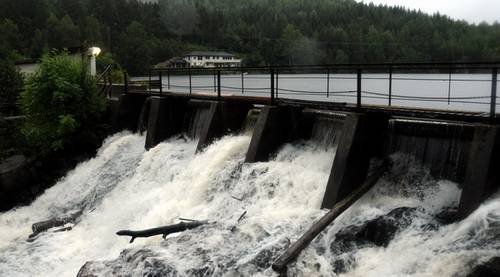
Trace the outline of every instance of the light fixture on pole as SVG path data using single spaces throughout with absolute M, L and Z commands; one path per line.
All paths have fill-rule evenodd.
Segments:
M 101 49 L 98 47 L 90 47 L 88 50 L 88 54 L 90 57 L 90 74 L 91 76 L 95 76 L 96 74 L 96 57 L 101 53 Z

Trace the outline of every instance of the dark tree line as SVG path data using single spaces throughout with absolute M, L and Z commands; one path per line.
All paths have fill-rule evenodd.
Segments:
M 418 62 L 489 60 L 500 58 L 500 24 L 469 24 L 464 21 L 456 21 L 442 15 L 430 15 L 397 7 L 368 5 L 350 0 L 161 0 L 157 3 L 143 2 L 134 0 L 0 0 L 0 47 L 14 49 L 21 57 L 37 59 L 51 48 L 67 48 L 82 45 L 97 45 L 113 55 L 114 59 L 132 73 L 136 74 L 159 62 L 191 50 L 217 49 L 238 53 L 247 65 L 382 62 L 420 61 Z

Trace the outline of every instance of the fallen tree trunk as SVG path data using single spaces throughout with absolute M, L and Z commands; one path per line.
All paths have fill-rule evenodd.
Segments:
M 37 236 L 41 233 L 46 231 L 52 228 L 62 226 L 68 223 L 72 223 L 76 221 L 77 218 L 81 216 L 82 212 L 83 211 L 79 211 L 66 217 L 58 218 L 54 218 L 32 224 L 32 229 L 33 233 L 29 235 L 29 237 L 28 241 L 32 242 L 35 238 Z
M 183 222 L 176 224 L 160 227 L 149 229 L 137 231 L 125 230 L 119 230 L 116 234 L 120 236 L 131 236 L 130 244 L 138 237 L 149 237 L 157 235 L 161 235 L 165 239 L 167 235 L 174 233 L 181 232 L 189 229 L 193 229 L 202 225 L 207 224 L 207 221 L 194 221 L 190 222 Z
M 332 222 L 353 204 L 367 192 L 379 179 L 387 169 L 388 161 L 384 161 L 374 169 L 370 177 L 369 175 L 362 185 L 348 196 L 338 203 L 318 221 L 298 240 L 287 249 L 272 265 L 273 271 L 282 272 L 286 270 L 287 265 L 299 255 L 303 249 L 305 249 L 316 236 L 320 233 Z

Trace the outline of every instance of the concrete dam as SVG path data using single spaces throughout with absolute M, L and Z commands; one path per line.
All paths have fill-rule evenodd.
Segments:
M 500 138 L 497 122 L 458 114 L 352 107 L 306 101 L 249 97 L 169 93 L 152 95 L 148 93 L 125 93 L 110 102 L 117 132 L 105 141 L 95 157 L 80 164 L 30 205 L 0 214 L 1 242 L 0 275 L 6 276 L 376 276 L 481 276 L 478 272 L 494 272 L 483 265 L 500 256 L 500 202 L 498 172 Z M 163 238 L 158 236 L 138 237 L 132 242 L 115 234 L 120 230 L 140 230 L 192 221 L 204 224 Z M 31 224 L 47 221 L 58 223 L 37 234 Z

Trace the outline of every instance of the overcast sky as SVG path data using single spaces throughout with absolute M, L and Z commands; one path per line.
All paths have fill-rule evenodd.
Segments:
M 403 6 L 413 9 L 419 9 L 427 13 L 433 14 L 437 12 L 448 15 L 452 18 L 466 20 L 472 23 L 479 23 L 483 21 L 490 23 L 497 21 L 500 22 L 500 0 L 357 0 L 355 1 L 368 3 L 371 2 L 378 4 L 396 5 Z

